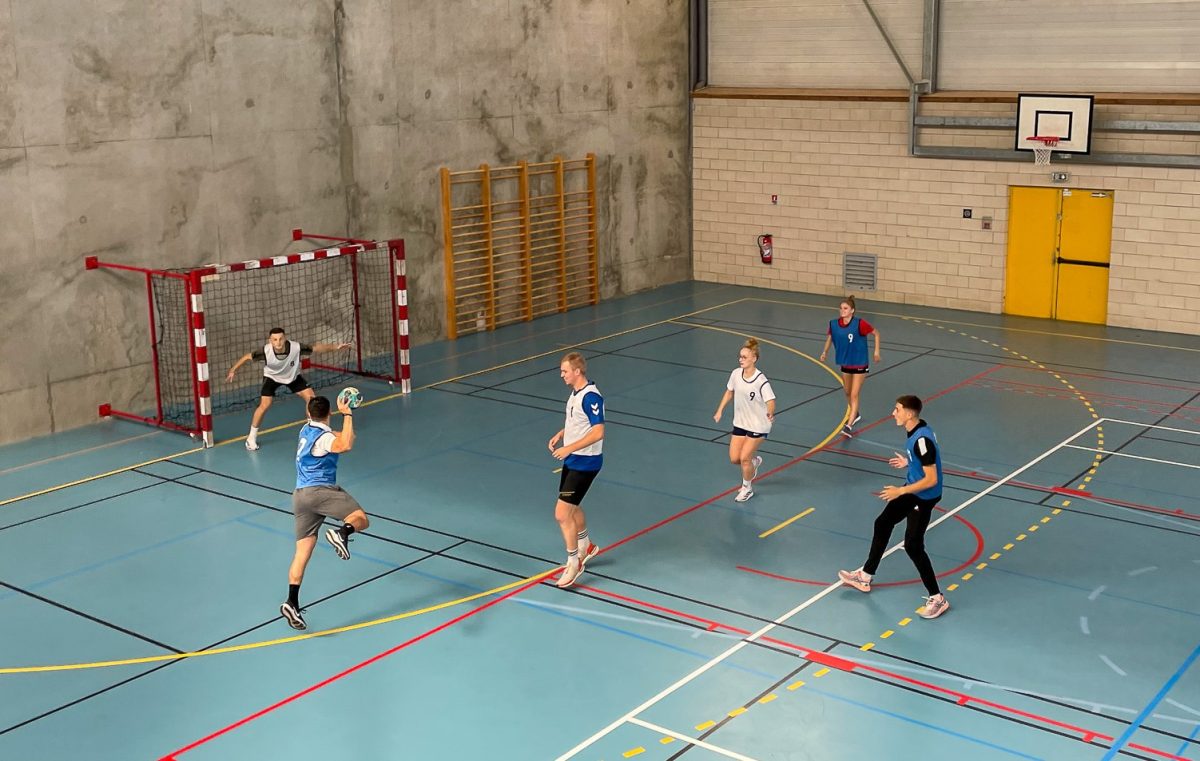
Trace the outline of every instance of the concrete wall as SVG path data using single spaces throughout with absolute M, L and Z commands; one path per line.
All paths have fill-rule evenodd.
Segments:
M 420 343 L 444 336 L 443 279 L 437 170 L 596 153 L 598 157 L 601 283 L 605 298 L 682 279 L 692 272 L 687 239 L 677 226 L 690 213 L 687 112 L 687 0 L 634 3 L 624 0 L 301 0 L 251 4 L 217 0 L 156 4 L 135 0 L 0 0 L 0 393 L 6 420 L 0 443 L 91 422 L 99 401 L 136 409 L 151 401 L 144 297 L 136 278 L 82 270 L 83 255 L 162 268 L 253 258 L 287 251 L 290 228 L 367 237 L 404 237 L 407 242 L 414 338 Z
M 696 279 L 842 296 L 842 261 L 845 251 L 879 255 L 879 290 L 870 295 L 880 300 L 999 313 L 1003 307 L 1009 186 L 1051 186 L 1049 171 L 1063 168 L 1071 174 L 1066 187 L 1115 191 L 1108 315 L 1110 325 L 1200 334 L 1200 170 L 1179 168 L 1115 167 L 1082 164 L 1040 167 L 1027 163 L 916 158 L 908 156 L 908 103 L 728 100 L 696 99 L 694 147 L 694 255 Z M 1200 153 L 1198 136 L 1096 133 L 1092 149 L 1104 153 Z M 1012 131 L 938 130 L 921 135 L 921 144 L 1013 148 Z M 1197 107 L 1096 106 L 1097 121 L 1132 119 L 1194 121 L 1200 119 Z M 1014 104 L 924 103 L 922 115 L 1013 116 Z M 754 238 L 762 232 L 775 233 L 774 265 L 760 265 Z M 993 229 L 981 230 L 982 216 L 994 217 Z M 962 218 L 963 208 L 973 209 L 973 219 Z M 779 206 L 770 204 L 770 194 L 780 195 Z

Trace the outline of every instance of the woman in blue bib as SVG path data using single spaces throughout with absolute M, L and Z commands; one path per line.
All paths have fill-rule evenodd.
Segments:
M 843 375 L 843 384 L 849 410 L 847 420 L 842 430 L 843 435 L 852 437 L 852 428 L 861 420 L 859 401 L 860 392 L 866 375 L 869 371 L 867 336 L 874 335 L 874 349 L 873 358 L 876 363 L 881 361 L 879 332 L 867 321 L 857 316 L 854 296 L 848 296 L 840 303 L 839 318 L 830 321 L 826 340 L 820 356 L 820 361 L 825 362 L 831 343 L 835 350 L 835 360 Z

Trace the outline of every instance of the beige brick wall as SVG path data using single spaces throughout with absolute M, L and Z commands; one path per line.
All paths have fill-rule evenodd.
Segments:
M 694 275 L 695 279 L 841 296 L 843 252 L 873 253 L 879 255 L 879 289 L 868 296 L 879 300 L 1000 313 L 1003 306 L 1009 186 L 1052 186 L 1047 168 L 1028 163 L 913 158 L 907 152 L 908 104 L 701 99 L 694 101 Z M 1076 165 L 1061 160 L 1056 167 L 1070 172 L 1068 187 L 1114 191 L 1112 262 L 1110 273 L 1109 325 L 1200 334 L 1200 170 Z M 1107 152 L 1200 153 L 1200 140 L 1193 136 L 1096 134 L 1093 150 Z M 925 130 L 921 144 L 1012 148 L 1011 132 Z M 1200 120 L 1197 109 L 1117 107 L 1095 119 Z M 1012 115 L 1012 104 L 937 104 L 922 108 L 923 115 Z M 763 231 L 775 234 L 774 265 L 760 264 L 754 238 Z M 993 230 L 980 229 L 983 216 L 993 217 Z M 973 209 L 973 219 L 962 218 L 963 208 Z M 770 194 L 780 195 L 779 206 L 770 204 Z

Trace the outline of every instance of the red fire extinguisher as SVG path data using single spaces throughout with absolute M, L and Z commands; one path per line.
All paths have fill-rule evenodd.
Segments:
M 772 264 L 773 248 L 772 234 L 763 234 L 757 237 L 757 243 L 760 250 L 761 262 L 768 265 Z

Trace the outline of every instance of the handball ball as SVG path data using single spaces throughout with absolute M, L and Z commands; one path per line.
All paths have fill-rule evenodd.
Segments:
M 352 409 L 359 407 L 362 401 L 362 396 L 358 389 L 353 387 L 348 387 L 341 390 L 338 396 L 338 401 L 343 402 Z

